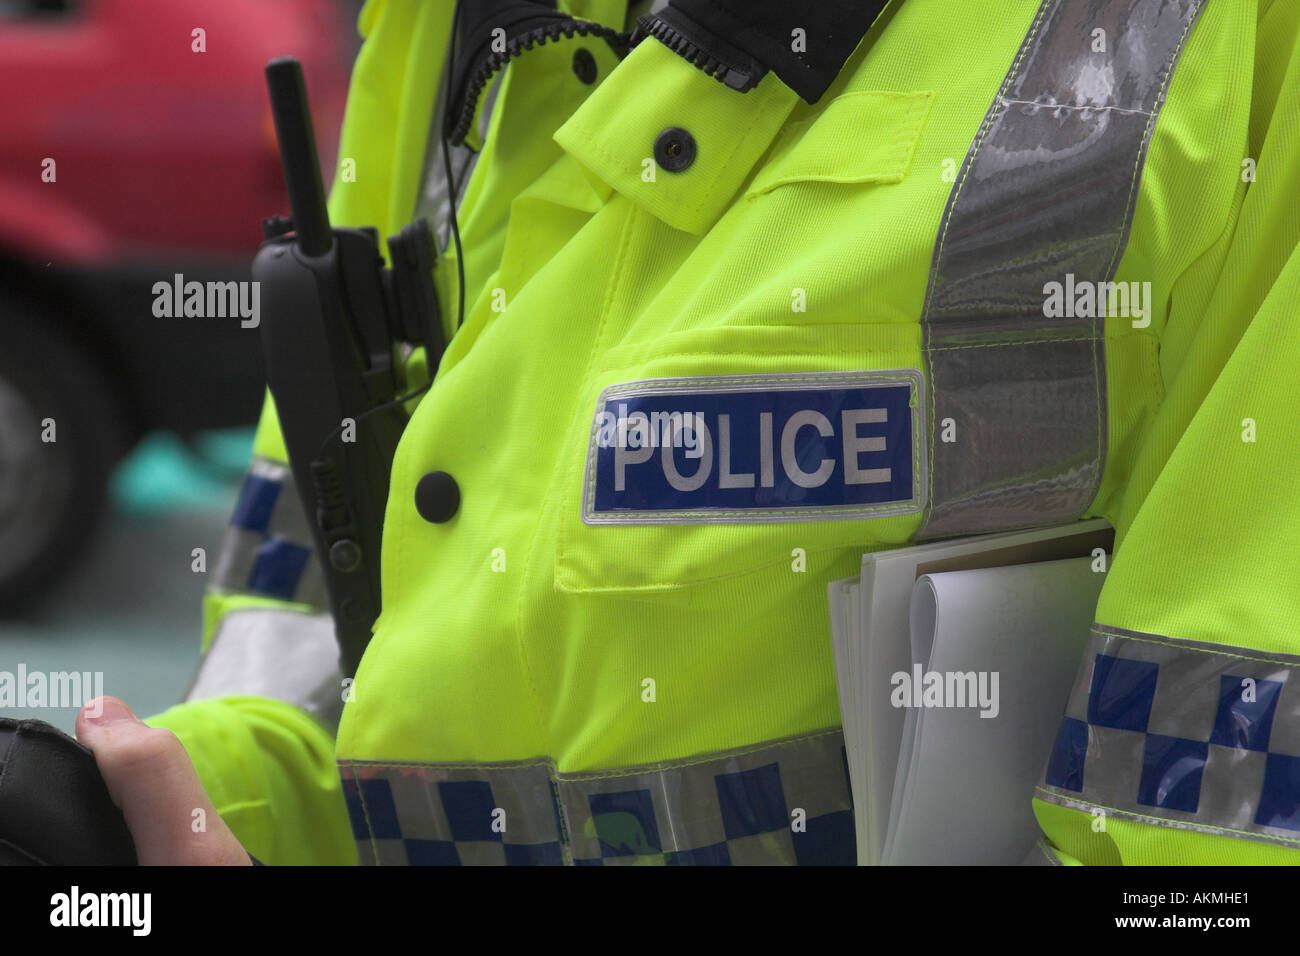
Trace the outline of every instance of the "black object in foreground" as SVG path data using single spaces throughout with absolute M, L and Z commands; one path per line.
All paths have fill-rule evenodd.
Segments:
M 45 721 L 0 718 L 0 865 L 138 865 L 134 843 L 120 810 L 112 801 L 90 750 Z

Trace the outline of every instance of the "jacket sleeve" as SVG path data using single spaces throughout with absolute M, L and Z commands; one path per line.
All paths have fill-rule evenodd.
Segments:
M 185 745 L 216 808 L 249 852 L 268 864 L 355 863 L 356 855 L 334 758 L 334 737 L 344 695 L 324 584 L 306 518 L 294 487 L 273 403 L 268 394 L 254 444 L 254 453 L 204 601 L 203 657 L 185 701 L 148 721 L 173 730 Z M 355 176 L 336 179 L 328 204 L 333 225 L 376 225 L 384 237 L 408 221 L 424 158 L 434 93 L 450 24 L 451 0 L 369 0 L 358 23 L 365 39 L 352 75 L 339 152 L 340 162 L 351 159 Z M 413 56 L 426 62 L 419 70 L 407 66 Z
M 1300 862 L 1300 561 L 1300 223 L 1295 196 L 1300 164 L 1300 5 L 1260 0 L 1247 159 L 1256 161 L 1225 235 L 1226 255 L 1176 288 L 1161 349 L 1167 398 L 1148 428 L 1125 498 L 1114 517 L 1119 539 L 1085 657 L 1034 804 L 1053 856 L 1062 863 L 1155 865 Z

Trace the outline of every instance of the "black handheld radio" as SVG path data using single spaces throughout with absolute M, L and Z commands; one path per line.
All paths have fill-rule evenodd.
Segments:
M 309 520 L 324 573 L 345 676 L 354 674 L 380 609 L 379 557 L 382 525 L 393 456 L 407 417 L 400 395 L 407 387 L 398 349 L 401 342 L 424 345 L 430 377 L 436 369 L 444 346 L 432 274 L 436 247 L 427 221 L 417 220 L 388 241 L 393 268 L 384 268 L 376 229 L 330 227 L 301 66 L 294 58 L 276 58 L 265 69 L 292 215 L 263 221 L 265 239 L 253 262 L 252 275 L 261 285 L 263 347 L 267 374 L 296 486 Z

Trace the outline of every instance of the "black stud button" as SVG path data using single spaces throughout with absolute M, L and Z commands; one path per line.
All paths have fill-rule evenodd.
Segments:
M 457 483 L 448 473 L 441 471 L 434 471 L 423 476 L 417 484 L 415 491 L 415 501 L 416 509 L 422 518 L 431 523 L 439 524 L 447 521 L 457 512 L 460 501 L 460 493 Z
M 582 83 L 589 85 L 594 84 L 598 76 L 598 68 L 594 57 L 588 49 L 578 48 L 574 54 L 572 64 L 574 73 Z
M 360 567 L 362 556 L 361 550 L 357 543 L 350 539 L 342 539 L 335 542 L 330 548 L 328 554 L 331 565 L 337 570 L 343 573 L 352 573 Z
M 692 164 L 696 155 L 696 144 L 692 135 L 684 129 L 673 127 L 665 130 L 658 136 L 654 145 L 654 158 L 659 166 L 669 172 L 680 172 Z

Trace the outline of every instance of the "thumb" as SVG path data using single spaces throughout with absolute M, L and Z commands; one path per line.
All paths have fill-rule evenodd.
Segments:
M 122 812 L 133 836 L 140 865 L 250 865 L 249 856 L 213 807 L 180 740 L 170 730 L 148 727 L 118 698 L 104 697 L 90 701 L 79 714 L 75 725 L 78 739 L 92 751 L 112 799 Z

